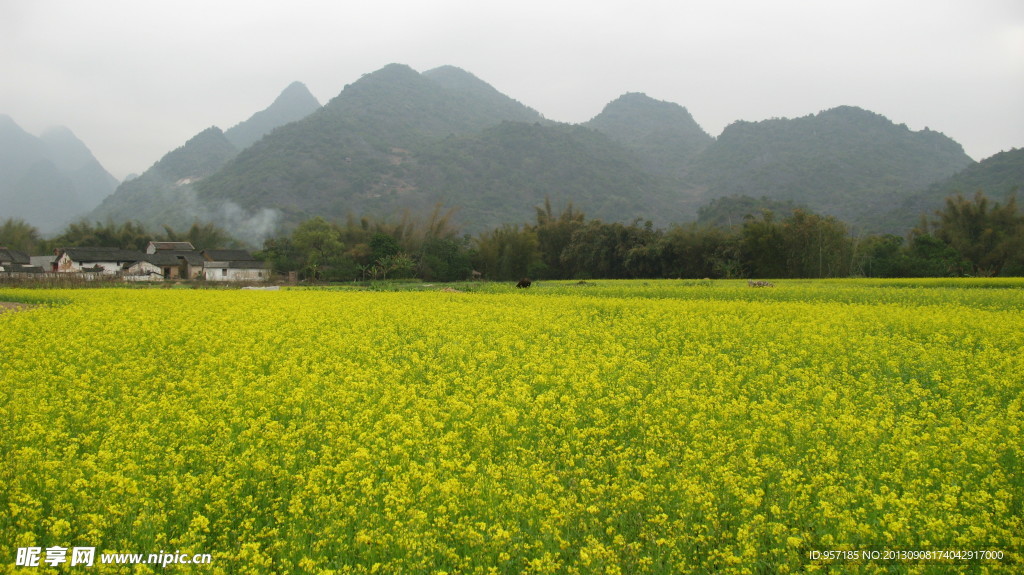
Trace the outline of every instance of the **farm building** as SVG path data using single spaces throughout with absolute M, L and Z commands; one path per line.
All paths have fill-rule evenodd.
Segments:
M 209 281 L 266 281 L 269 277 L 269 273 L 265 266 L 264 262 L 257 260 L 247 250 L 229 249 L 203 250 L 205 278 Z
M 164 242 L 150 241 L 147 247 L 147 252 L 145 260 L 161 268 L 163 277 L 167 279 L 196 279 L 202 275 L 204 261 L 203 257 L 190 242 Z
M 60 248 L 55 251 L 56 258 L 55 271 L 60 272 L 85 272 L 100 273 L 106 275 L 119 275 L 126 266 L 143 260 L 146 256 L 141 251 L 107 247 L 72 247 L 70 248 Z
M 22 252 L 4 247 L 0 247 L 0 272 L 18 272 L 41 271 L 32 268 L 30 256 Z

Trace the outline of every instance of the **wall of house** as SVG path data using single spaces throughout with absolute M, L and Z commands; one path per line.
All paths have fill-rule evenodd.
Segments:
M 91 269 L 97 266 L 101 266 L 103 270 L 102 274 L 107 275 L 116 275 L 120 273 L 124 262 L 89 262 L 84 265 Z M 81 272 L 83 265 L 70 259 L 67 254 L 63 254 L 57 262 L 57 272 Z
M 207 281 L 239 282 L 252 281 L 266 281 L 269 275 L 266 269 L 243 269 L 231 268 L 224 266 L 211 267 L 208 263 L 205 272 L 205 277 Z
M 164 279 L 162 270 L 160 267 L 148 262 L 138 262 L 125 271 L 125 279 L 131 281 L 161 281 Z

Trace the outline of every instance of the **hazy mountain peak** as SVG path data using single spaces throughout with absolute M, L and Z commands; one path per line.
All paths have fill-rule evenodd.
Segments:
M 211 126 L 191 138 L 182 146 L 166 154 L 154 167 L 164 177 L 172 180 L 189 179 L 197 179 L 212 173 L 237 154 L 237 150 L 227 138 L 222 130 L 215 126 Z
M 647 159 L 648 167 L 659 173 L 678 176 L 684 175 L 691 161 L 712 142 L 713 138 L 700 127 L 686 108 L 676 103 L 660 101 L 641 93 L 634 92 L 625 94 L 608 104 L 600 114 L 584 125 L 603 133 L 609 137 L 626 145 Z
M 462 86 L 463 87 L 476 87 L 485 86 L 493 90 L 491 86 L 471 73 L 455 66 L 449 65 L 445 65 L 425 71 L 421 75 L 450 87 Z
M 309 91 L 305 84 L 297 81 L 292 83 L 284 89 L 268 108 L 255 113 L 248 119 L 227 130 L 224 135 L 234 146 L 240 150 L 248 147 L 274 129 L 283 125 L 300 120 L 320 108 L 320 103 Z
M 39 138 L 26 132 L 8 116 L 0 114 L 0 205 L 4 206 L 5 215 L 24 219 L 45 233 L 56 231 L 60 226 L 99 204 L 101 200 L 112 192 L 118 181 L 102 167 L 85 144 L 67 127 L 49 128 Z
M 699 126 L 685 107 L 675 103 L 657 100 L 639 92 L 632 92 L 623 95 L 606 105 L 602 112 L 587 123 L 588 126 L 605 132 L 617 139 L 632 140 L 644 137 L 652 132 L 684 130 L 698 136 L 703 135 L 710 142 L 710 136 Z
M 446 65 L 423 72 L 422 76 L 439 85 L 451 93 L 460 105 L 472 106 L 485 104 L 494 108 L 495 112 L 507 121 L 538 122 L 547 122 L 541 114 L 497 90 L 491 85 L 469 72 L 454 66 Z
M 362 75 L 357 81 L 349 86 L 353 88 L 362 88 L 394 83 L 407 82 L 417 82 L 421 80 L 421 75 L 409 66 L 404 64 L 391 63 L 375 71 Z

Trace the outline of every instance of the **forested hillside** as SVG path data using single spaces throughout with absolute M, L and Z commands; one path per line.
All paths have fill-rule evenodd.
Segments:
M 125 182 L 89 216 L 96 221 L 136 221 L 153 230 L 159 230 L 163 226 L 186 227 L 193 221 L 204 219 L 209 215 L 208 209 L 197 202 L 192 187 L 192 183 L 215 172 L 237 154 L 237 150 L 227 139 L 219 128 L 211 127 L 193 137 L 182 146 L 170 152 L 140 176 Z
M 638 218 L 663 226 L 697 220 L 734 222 L 754 207 L 800 206 L 844 221 L 865 232 L 907 233 L 920 218 L 913 208 L 933 205 L 941 192 L 926 190 L 975 163 L 954 140 L 932 130 L 913 131 L 878 114 L 848 105 L 799 118 L 731 123 L 717 139 L 707 134 L 685 107 L 632 92 L 615 100 L 589 122 L 576 126 L 554 123 L 464 70 L 447 66 L 419 73 L 405 65 L 393 64 L 359 78 L 322 107 L 299 120 L 281 125 L 236 154 L 222 147 L 205 159 L 217 164 L 185 174 L 125 184 L 94 216 L 136 219 L 145 223 L 187 227 L 193 220 L 167 220 L 187 205 L 190 216 L 225 225 L 224 206 L 245 214 L 265 214 L 260 226 L 275 225 L 286 231 L 315 214 L 339 221 L 351 215 L 393 220 L 408 212 L 423 216 L 437 205 L 456 210 L 457 224 L 470 233 L 525 221 L 546 198 L 561 206 L 571 202 L 593 218 L 626 223 Z
M 901 199 L 973 164 L 960 145 L 942 134 L 928 130 L 916 132 L 869 111 L 846 106 L 795 119 L 775 119 L 758 122 L 737 122 L 729 126 L 696 162 L 693 172 L 696 181 L 708 187 L 707 199 L 729 195 L 766 196 L 772 199 L 797 202 L 870 231 L 880 231 L 879 218 L 886 215 Z M 904 229 L 911 224 L 903 221 Z
M 224 225 L 230 223 L 229 218 L 237 219 L 237 208 L 224 203 L 213 205 L 198 200 L 192 184 L 217 172 L 241 151 L 277 128 L 307 116 L 321 106 L 302 83 L 296 82 L 288 86 L 270 106 L 224 132 L 220 128 L 211 127 L 196 135 L 180 147 L 168 153 L 140 176 L 124 182 L 94 210 L 85 219 L 100 222 L 137 222 L 154 232 L 166 226 L 183 229 L 198 221 Z M 259 239 L 246 230 L 240 230 L 238 235 Z
M 902 221 L 941 209 L 947 197 L 957 194 L 961 194 L 968 197 L 979 191 L 998 201 L 1005 201 L 1024 190 L 1024 148 L 1001 152 L 970 166 L 948 178 L 936 183 L 921 191 L 911 195 L 894 208 L 893 218 L 897 221 Z

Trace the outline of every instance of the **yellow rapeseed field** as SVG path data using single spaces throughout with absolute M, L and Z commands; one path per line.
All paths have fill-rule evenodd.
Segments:
M 101 565 L 100 553 L 210 553 L 213 561 L 201 568 L 167 567 L 173 572 L 251 573 L 779 573 L 843 569 L 858 572 L 947 572 L 952 568 L 1018 574 L 1024 567 L 1024 451 L 1024 282 L 1017 280 L 779 281 L 773 289 L 725 281 L 541 282 L 526 290 L 482 283 L 474 292 L 314 290 L 259 291 L 120 289 L 61 291 L 0 290 L 0 301 L 37 301 L 43 306 L 0 314 L 0 572 L 160 572 L 161 565 Z M 95 566 L 16 567 L 18 549 L 95 546 Z M 977 559 L 952 552 L 999 552 Z

